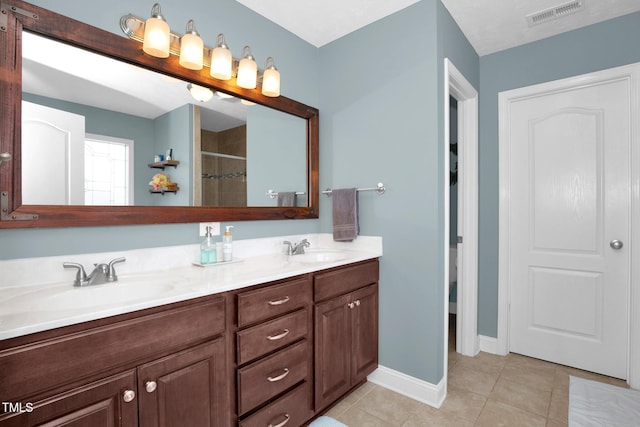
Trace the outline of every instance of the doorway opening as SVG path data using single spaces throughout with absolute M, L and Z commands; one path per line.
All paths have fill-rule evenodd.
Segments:
M 449 60 L 445 58 L 444 109 L 444 150 L 445 178 L 444 199 L 445 210 L 444 269 L 445 283 L 444 302 L 444 368 L 445 376 L 448 368 L 450 297 L 450 280 L 454 279 L 456 292 L 455 301 L 455 348 L 457 352 L 467 356 L 474 356 L 480 351 L 477 330 L 477 274 L 478 196 L 478 93 L 466 79 Z M 456 142 L 456 162 L 452 162 L 450 147 L 451 142 Z M 454 178 L 456 182 L 456 195 L 450 194 L 450 184 Z M 453 205 L 456 209 L 456 215 L 451 215 L 452 207 L 452 197 L 456 198 Z M 452 272 L 450 275 L 450 259 L 453 255 L 457 257 L 451 265 Z M 454 233 L 448 228 L 455 223 Z M 452 123 L 455 123 L 455 133 L 451 131 Z M 455 117 L 451 118 L 452 110 Z

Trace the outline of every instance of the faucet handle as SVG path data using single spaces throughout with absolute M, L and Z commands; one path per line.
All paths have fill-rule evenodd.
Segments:
M 77 272 L 76 277 L 74 281 L 74 286 L 84 286 L 88 284 L 88 278 L 86 272 L 81 264 L 77 263 L 69 262 L 63 262 L 63 268 L 76 268 Z
M 114 266 L 114 264 L 126 261 L 126 258 L 122 257 L 119 257 L 109 262 L 108 267 L 107 277 L 107 281 L 112 282 L 117 281 L 117 277 L 116 272 Z
M 293 253 L 293 246 L 291 242 L 289 241 L 283 241 L 283 244 L 287 245 L 287 255 L 292 255 Z

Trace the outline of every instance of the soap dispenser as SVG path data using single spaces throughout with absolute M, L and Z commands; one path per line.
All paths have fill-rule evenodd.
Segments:
M 226 226 L 226 229 L 224 233 L 223 240 L 223 261 L 231 261 L 232 259 L 233 246 L 232 241 L 232 237 L 230 229 L 235 227 L 233 226 Z
M 216 250 L 216 245 L 213 239 L 211 232 L 212 227 L 207 225 L 205 237 L 202 242 L 200 246 L 200 262 L 202 265 L 215 263 L 217 261 Z

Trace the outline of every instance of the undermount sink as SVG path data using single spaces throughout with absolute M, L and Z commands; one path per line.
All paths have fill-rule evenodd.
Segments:
M 47 291 L 48 295 L 41 293 L 37 296 L 26 294 L 16 298 L 15 303 L 32 311 L 48 311 L 71 310 L 104 306 L 116 304 L 134 303 L 148 300 L 155 297 L 160 297 L 177 289 L 182 280 L 180 277 L 170 278 L 155 276 L 131 276 L 121 278 L 119 281 L 105 284 L 81 287 L 75 287 L 70 284 L 62 289 L 60 287 Z
M 351 255 L 343 251 L 326 249 L 327 250 L 319 249 L 315 250 L 308 250 L 305 254 L 294 255 L 291 257 L 293 261 L 304 263 L 316 263 L 331 262 L 340 261 L 346 259 Z

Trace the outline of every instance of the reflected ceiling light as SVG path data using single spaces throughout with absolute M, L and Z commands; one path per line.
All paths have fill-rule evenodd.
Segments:
M 150 18 L 146 20 L 145 25 L 143 47 L 143 51 L 150 55 L 161 58 L 166 58 L 169 56 L 170 38 L 170 31 L 169 26 L 162 15 L 159 3 L 155 3 L 152 8 Z
M 215 78 L 223 80 L 229 80 L 232 76 L 233 57 L 224 39 L 224 36 L 221 32 L 217 37 L 217 44 L 211 53 L 211 64 L 210 75 Z
M 187 84 L 187 88 L 193 97 L 197 100 L 201 102 L 207 102 L 212 98 L 214 94 L 212 90 L 208 88 L 193 84 Z
M 243 88 L 250 89 L 255 89 L 257 85 L 257 65 L 249 46 L 244 46 L 242 53 L 242 58 L 239 63 L 237 78 L 237 85 Z
M 189 20 L 186 25 L 186 33 L 181 37 L 180 50 L 180 57 L 179 61 L 180 65 L 188 69 L 195 70 L 199 70 L 203 68 L 203 50 L 204 44 L 202 39 L 197 32 L 193 20 Z
M 272 57 L 268 57 L 265 63 L 265 69 L 263 74 L 262 87 L 262 94 L 269 97 L 276 97 L 280 96 L 280 74 L 276 67 L 275 68 L 275 63 Z
M 234 96 L 220 91 L 216 91 L 216 95 L 221 98 L 226 99 L 234 98 Z
M 255 105 L 257 104 L 253 102 L 245 99 L 241 99 L 240 101 L 242 105 L 251 106 Z

